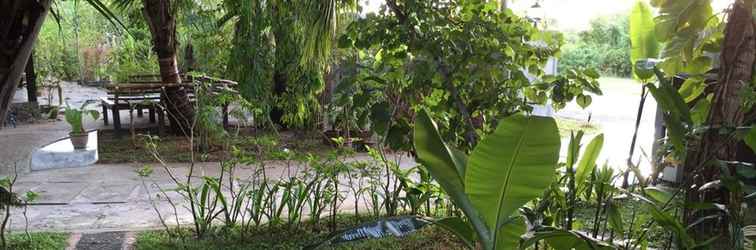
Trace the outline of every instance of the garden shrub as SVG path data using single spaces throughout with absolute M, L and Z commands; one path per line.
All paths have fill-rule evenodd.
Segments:
M 628 33 L 629 27 L 628 15 L 616 15 L 592 19 L 590 28 L 586 31 L 567 33 L 567 41 L 562 49 L 562 53 L 559 62 L 560 71 L 583 68 L 593 68 L 599 71 L 600 75 L 606 75 L 622 77 L 631 77 L 632 67 L 630 60 L 630 42 Z

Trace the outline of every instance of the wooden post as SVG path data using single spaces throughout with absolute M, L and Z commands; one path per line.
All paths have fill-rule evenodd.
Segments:
M 111 110 L 113 115 L 112 120 L 113 120 L 114 130 L 117 135 L 121 129 L 120 115 L 119 106 L 119 97 L 116 88 L 116 91 L 114 95 L 114 105 L 112 105 Z
M 109 124 L 108 111 L 107 106 L 103 101 L 102 106 L 102 111 L 104 123 L 105 126 L 108 126 Z

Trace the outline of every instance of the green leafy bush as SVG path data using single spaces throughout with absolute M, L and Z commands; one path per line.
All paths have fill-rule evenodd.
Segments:
M 118 47 L 115 48 L 112 53 L 112 62 L 109 66 L 109 70 L 115 78 L 116 82 L 123 82 L 127 81 L 129 75 L 151 73 L 158 73 L 158 68 L 156 55 L 152 51 L 152 45 L 150 39 L 149 30 L 144 29 L 131 29 L 132 36 L 125 36 Z
M 560 71 L 583 68 L 592 68 L 596 69 L 603 75 L 607 75 L 623 77 L 630 77 L 632 72 L 632 65 L 630 61 L 630 42 L 628 33 L 629 27 L 628 15 L 618 15 L 614 16 L 602 17 L 592 20 L 590 29 L 576 33 L 567 33 L 567 41 L 563 47 L 559 65 Z

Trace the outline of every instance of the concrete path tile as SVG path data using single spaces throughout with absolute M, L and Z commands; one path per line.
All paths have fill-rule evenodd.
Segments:
M 121 250 L 125 236 L 125 232 L 102 232 L 104 233 L 83 234 L 81 238 L 78 242 L 76 246 L 76 250 Z
M 94 203 L 117 202 L 127 202 L 130 196 L 138 186 L 136 183 L 115 184 L 101 183 L 95 183 L 88 186 L 70 201 L 73 203 Z
M 38 199 L 35 200 L 34 203 L 70 203 L 78 196 L 87 188 L 91 185 L 90 183 L 76 182 L 59 182 L 55 183 L 44 183 L 36 186 L 30 190 L 38 194 Z

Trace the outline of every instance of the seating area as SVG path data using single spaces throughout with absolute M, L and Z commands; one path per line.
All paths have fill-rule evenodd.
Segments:
M 178 84 L 168 84 L 161 81 L 159 75 L 146 74 L 148 75 L 135 75 L 129 76 L 128 82 L 105 85 L 108 95 L 100 98 L 104 123 L 107 127 L 112 122 L 113 127 L 116 132 L 120 132 L 124 129 L 121 117 L 121 110 L 128 110 L 131 117 L 136 111 L 136 116 L 140 118 L 144 116 L 145 110 L 148 114 L 149 122 L 154 124 L 158 128 L 158 132 L 162 134 L 163 128 L 166 124 L 165 120 L 166 112 L 164 100 L 162 97 L 167 87 L 178 87 L 185 88 L 192 103 L 196 102 L 195 87 L 201 84 L 209 84 L 211 88 L 211 94 L 218 94 L 223 91 L 230 91 L 235 92 L 236 82 L 228 80 L 204 76 L 194 76 L 183 74 L 181 75 L 182 83 Z M 223 126 L 227 128 L 229 123 L 228 112 L 228 103 L 223 105 L 221 109 L 223 120 Z

